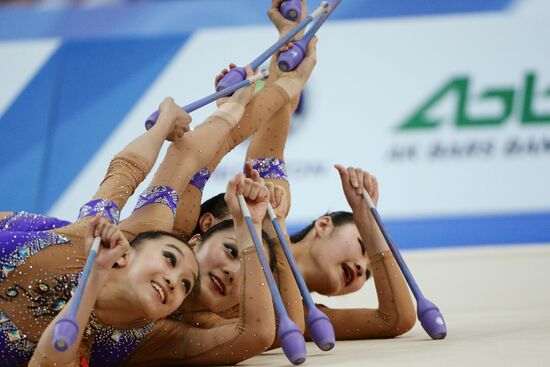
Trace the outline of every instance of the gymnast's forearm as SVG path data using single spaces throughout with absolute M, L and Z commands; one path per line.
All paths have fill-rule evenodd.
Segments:
M 274 276 L 289 317 L 295 322 L 303 334 L 305 330 L 305 317 L 301 294 L 298 286 L 291 269 L 290 265 L 284 252 L 280 241 L 277 237 L 273 238 L 270 234 L 270 236 L 275 244 L 276 268 L 274 272 Z M 274 343 L 272 344 L 271 348 L 275 348 L 280 347 L 279 339 L 275 339 Z M 286 232 L 286 229 L 283 229 L 288 244 L 290 240 Z
M 188 184 L 184 191 L 182 193 L 178 202 L 174 224 L 174 231 L 183 235 L 188 238 L 192 235 L 194 230 L 197 226 L 200 215 L 202 196 L 202 191 L 192 184 Z
M 230 365 L 235 364 L 261 353 L 269 348 L 275 337 L 275 322 L 273 305 L 265 276 L 245 223 L 237 219 L 235 225 L 235 233 L 239 248 L 241 268 L 240 272 L 242 289 L 239 316 L 232 325 L 225 322 L 225 324 L 210 330 L 204 337 L 209 337 L 212 342 L 218 344 L 208 350 L 193 357 L 185 360 L 186 365 Z M 260 235 L 261 227 L 256 225 L 257 234 Z M 194 335 L 194 340 L 198 339 Z
M 362 337 L 390 337 L 402 334 L 412 328 L 416 320 L 413 302 L 406 282 L 402 273 L 370 211 L 366 211 L 359 213 L 354 212 L 354 219 L 360 234 L 366 244 L 366 248 L 370 261 L 379 306 L 377 310 L 362 309 L 364 311 L 352 310 L 366 320 L 373 314 L 378 325 L 378 332 L 371 330 L 363 325 L 363 327 L 358 334 Z
M 232 128 L 208 163 L 198 168 L 206 168 L 210 173 L 214 172 L 221 161 L 229 152 L 251 135 L 255 133 L 260 125 L 288 103 L 288 96 L 284 90 L 277 86 L 264 88 L 253 97 L 251 101 L 246 107 L 242 116 L 236 126 Z M 181 198 L 178 205 L 174 227 L 178 232 L 190 235 L 196 225 L 200 212 L 200 205 L 202 197 L 202 191 L 198 188 L 192 185 L 188 185 L 182 190 Z
M 378 297 L 379 307 L 375 309 L 365 308 L 341 309 L 330 308 L 318 304 L 319 309 L 327 315 L 332 322 L 337 340 L 349 340 L 389 338 L 401 335 L 409 330 L 414 326 L 416 319 L 414 306 L 406 284 L 395 260 L 391 252 L 384 252 L 371 257 L 371 265 L 376 291 Z M 306 334 L 307 339 L 310 336 Z
M 219 148 L 227 134 L 240 118 L 244 110 L 242 105 L 234 103 L 226 103 L 216 112 L 192 131 L 188 132 L 180 139 L 170 145 L 163 161 L 157 171 L 150 186 L 163 185 L 171 187 L 181 194 L 187 185 L 193 174 L 206 165 L 213 157 L 215 153 Z
M 289 96 L 286 90 L 275 84 L 268 87 L 264 87 L 261 91 L 256 94 L 251 102 L 247 107 L 242 117 L 236 126 L 231 131 L 213 159 L 209 162 L 208 169 L 212 171 L 215 169 L 223 157 L 247 138 L 253 134 L 266 122 L 270 120 L 272 116 L 282 108 L 288 104 Z
M 241 279 L 241 295 L 239 315 L 240 327 L 242 331 L 242 335 L 253 340 L 259 332 L 266 339 L 274 338 L 275 332 L 274 309 L 270 293 L 265 274 L 260 263 L 259 256 L 256 252 L 249 231 L 243 219 L 235 219 L 235 233 L 239 248 L 241 269 L 240 273 Z M 258 238 L 261 238 L 261 224 L 256 224 L 255 228 Z M 267 346 L 271 345 L 272 340 L 268 341 Z

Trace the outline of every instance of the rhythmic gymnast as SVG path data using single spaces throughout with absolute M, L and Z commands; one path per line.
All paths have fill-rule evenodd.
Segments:
M 144 230 L 164 228 L 168 229 L 172 225 L 169 218 L 165 220 L 166 215 L 157 215 L 161 212 L 166 213 L 166 206 L 161 203 L 173 206 L 174 201 L 170 199 L 174 196 L 168 185 L 157 185 L 159 181 L 171 183 L 175 186 L 180 182 L 186 182 L 180 179 L 186 174 L 175 174 L 172 168 L 163 163 L 150 188 L 141 198 L 139 206 L 132 216 L 132 220 L 126 220 L 121 223 L 121 228 L 126 237 L 131 238 L 137 233 Z M 312 67 L 308 69 L 304 67 L 302 72 L 296 72 L 285 75 L 281 74 L 279 79 L 271 86 L 265 88 L 254 98 L 255 102 L 248 108 L 256 118 L 259 114 L 253 111 L 274 111 L 288 100 L 288 96 L 297 94 L 307 79 Z M 6 218 L 4 229 L 12 229 L 25 227 L 29 230 L 38 230 L 60 226 L 66 226 L 68 222 L 44 220 L 44 216 L 30 216 L 18 214 Z M 181 161 L 177 153 L 177 144 L 169 149 L 165 162 L 172 160 Z M 237 356 L 237 360 L 241 360 L 261 352 L 266 348 L 262 346 L 258 352 L 253 348 L 245 349 L 246 353 Z M 105 353 L 96 353 L 94 361 L 100 360 L 106 364 L 113 361 L 101 360 Z M 233 328 L 232 331 L 237 331 L 239 339 L 243 340 L 242 328 Z M 231 144 L 233 138 L 225 139 L 218 140 Z M 155 338 L 151 336 L 148 340 L 155 342 Z M 190 355 L 181 354 L 186 360 Z M 161 180 L 155 179 L 160 176 L 165 178 Z M 220 360 L 216 354 L 216 359 L 213 363 Z M 267 328 L 268 334 L 273 332 Z M 247 121 L 244 117 L 240 122 Z M 118 360 L 124 356 L 117 356 Z M 217 335 L 215 332 L 208 335 Z M 237 127 L 233 132 L 239 131 Z M 308 61 L 303 64 L 308 66 Z M 186 327 L 181 330 L 190 329 Z M 129 348 L 123 351 L 128 352 Z M 162 175 L 162 171 L 167 174 Z M 150 218 L 155 218 L 154 222 Z M 270 315 L 274 315 L 271 310 Z M 207 344 L 212 346 L 212 342 Z M 229 103 L 226 107 L 233 104 Z
M 345 169 L 338 165 L 344 191 L 353 212 L 334 212 L 320 217 L 309 226 L 290 238 L 292 243 L 291 248 L 302 272 L 311 291 L 333 296 L 347 294 L 358 290 L 362 287 L 369 276 L 373 274 L 379 300 L 379 309 L 330 309 L 324 306 L 319 307 L 332 319 L 337 339 L 355 339 L 389 337 L 400 335 L 412 328 L 416 319 L 412 302 L 404 279 L 371 216 L 368 209 L 358 202 L 351 188 L 358 192 L 365 188 L 377 203 L 378 199 L 378 185 L 375 177 L 359 169 Z M 294 109 L 290 104 L 273 116 L 273 122 L 262 124 L 249 147 L 247 157 L 267 180 L 285 189 L 287 198 L 291 198 L 283 156 L 290 116 Z M 200 233 L 222 220 L 229 218 L 229 214 L 218 195 L 202 204 L 195 232 Z M 273 16 L 279 13 L 271 10 L 270 17 L 280 32 L 284 33 L 288 23 L 283 17 Z M 190 229 L 188 220 L 182 228 L 184 232 Z M 189 187 L 195 194 L 199 195 L 196 189 Z M 227 300 L 226 307 L 230 307 L 231 303 Z M 264 229 L 271 228 L 265 224 Z M 286 302 L 293 304 L 292 299 Z M 279 283 L 281 289 L 286 288 Z M 187 191 L 185 195 L 192 196 Z
M 125 361 L 125 365 L 149 365 L 154 363 L 203 365 L 208 364 L 233 364 L 261 353 L 272 345 L 275 331 L 273 306 L 269 297 L 269 306 L 258 304 L 257 287 L 259 283 L 246 275 L 255 274 L 261 269 L 250 270 L 250 265 L 243 264 L 243 257 L 238 255 L 243 248 L 234 234 L 240 224 L 231 213 L 228 217 L 234 222 L 222 222 L 208 230 L 200 240 L 196 237 L 190 240 L 190 244 L 195 245 L 195 252 L 200 265 L 201 277 L 200 283 L 201 289 L 197 297 L 190 297 L 182 306 L 183 314 L 174 322 L 167 325 L 161 324 L 147 337 Z M 232 130 L 209 164 L 218 163 L 224 155 L 254 132 L 263 121 L 270 121 L 273 115 L 291 100 L 297 97 L 308 79 L 315 64 L 315 43 L 312 43 L 305 60 L 297 70 L 290 73 L 272 72 L 263 89 L 256 94 L 246 108 L 242 118 Z M 178 208 L 174 228 L 182 228 L 181 219 L 190 227 L 194 228 L 196 224 L 189 220 L 189 216 L 182 218 L 181 213 L 195 213 L 195 206 L 199 207 L 201 191 L 197 188 L 199 180 L 196 175 L 182 196 L 182 204 Z M 237 305 L 236 313 L 232 319 L 227 319 L 215 314 Z M 168 155 L 165 161 L 167 172 L 178 160 L 168 161 Z M 216 259 L 220 259 L 228 266 L 221 268 L 217 267 Z M 260 329 L 250 329 L 255 322 Z M 183 340 L 193 340 L 190 344 L 180 342 Z M 261 290 L 268 290 L 264 283 Z M 216 79 L 224 75 L 223 71 Z M 247 294 L 255 294 L 252 298 Z M 231 306 L 225 307 L 228 302 Z
M 192 132 L 186 132 L 191 118 L 169 99 L 161 103 L 159 120 L 154 127 L 131 143 L 112 160 L 108 172 L 93 200 L 81 208 L 79 219 L 76 223 L 48 231 L 22 231 L 6 230 L 0 232 L 2 275 L 0 286 L 0 352 L 3 365 L 18 365 L 30 361 L 31 365 L 65 364 L 80 363 L 81 357 L 97 365 L 113 365 L 119 363 L 154 327 L 154 322 L 174 312 L 197 282 L 199 269 L 194 254 L 179 236 L 156 230 L 167 223 L 166 217 L 173 216 L 172 208 L 157 202 L 173 203 L 174 210 L 178 197 L 167 189 L 155 189 L 173 180 L 172 173 L 157 172 L 152 188 L 140 199 L 156 203 L 142 209 L 138 207 L 125 223 L 125 235 L 135 247 L 129 248 L 115 226 L 110 225 L 105 219 L 90 219 L 98 213 L 114 224 L 118 221 L 119 212 L 135 189 L 149 172 L 165 139 L 174 140 L 168 151 L 178 150 L 182 152 L 180 159 L 186 162 L 180 172 L 188 172 L 189 176 L 209 161 L 226 134 L 241 117 L 253 91 L 252 86 L 238 92 L 223 106 Z M 90 231 L 100 233 L 104 240 L 112 240 L 113 249 L 101 249 L 90 284 L 86 289 L 78 316 L 83 325 L 91 315 L 82 343 L 76 343 L 67 352 L 59 353 L 51 345 L 51 330 L 55 322 L 66 313 L 66 306 L 79 279 L 86 253 L 85 238 Z M 144 231 L 138 229 L 148 211 L 152 208 L 156 214 L 162 213 L 161 220 L 150 218 Z M 114 261 L 115 269 L 102 272 Z

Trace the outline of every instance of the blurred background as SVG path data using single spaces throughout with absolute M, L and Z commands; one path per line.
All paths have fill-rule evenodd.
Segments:
M 319 32 L 318 65 L 303 93 L 302 104 L 294 119 L 285 154 L 294 198 L 288 222 L 292 231 L 300 228 L 327 211 L 348 209 L 333 165 L 337 163 L 362 167 L 379 177 L 381 199 L 378 207 L 397 243 L 403 248 L 414 248 L 550 242 L 550 8 L 547 0 L 345 0 Z M 104 175 L 111 157 L 144 129 L 144 121 L 166 95 L 183 105 L 213 92 L 213 77 L 231 61 L 244 66 L 278 38 L 266 15 L 271 0 L 94 1 L 0 1 L 0 156 L 0 210 L 41 212 L 74 221 L 81 205 L 91 198 Z M 205 199 L 223 190 L 228 177 L 242 167 L 246 147 L 239 147 L 227 157 L 206 186 Z M 212 105 L 192 114 L 194 123 L 200 122 L 215 109 Z M 137 199 L 132 199 L 122 213 L 129 213 Z M 307 0 L 311 10 L 319 3 Z

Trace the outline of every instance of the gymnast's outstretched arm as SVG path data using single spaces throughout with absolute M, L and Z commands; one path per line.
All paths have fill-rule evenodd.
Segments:
M 178 201 L 185 190 L 192 175 L 211 161 L 228 134 L 241 118 L 253 93 L 254 85 L 251 85 L 236 92 L 212 115 L 194 129 L 172 143 L 169 147 L 165 157 L 145 192 L 141 194 L 140 199 L 132 215 L 121 224 L 121 228 L 130 239 L 142 231 L 157 230 L 172 231 Z M 252 71 L 247 67 L 248 76 L 252 76 Z M 180 112 L 180 108 L 174 105 Z
M 156 124 L 149 130 L 145 132 L 131 142 L 119 153 L 111 161 L 106 175 L 92 199 L 81 207 L 77 222 L 59 229 L 55 232 L 66 235 L 74 241 L 82 245 L 86 231 L 86 223 L 94 216 L 98 214 L 108 219 L 113 223 L 118 223 L 121 210 L 135 190 L 148 174 L 157 158 L 161 148 L 165 140 L 179 140 L 189 128 L 190 117 L 187 113 L 175 114 L 171 105 L 175 105 L 171 98 L 166 98 L 159 106 L 159 118 Z
M 340 175 L 344 192 L 353 212 L 354 220 L 361 236 L 366 246 L 366 250 L 370 260 L 370 268 L 372 272 L 379 303 L 378 309 L 359 308 L 353 309 L 333 309 L 323 306 L 318 307 L 332 320 L 337 340 L 343 340 L 377 338 L 386 338 L 400 335 L 411 329 L 416 321 L 415 310 L 405 279 L 367 206 L 362 197 L 363 190 L 367 190 L 376 203 L 378 199 L 377 179 L 360 169 L 347 168 L 337 165 L 336 167 Z
M 316 62 L 315 49 L 315 41 L 313 41 L 303 62 L 295 71 L 284 73 L 276 67 L 276 60 L 272 61 L 270 68 L 270 75 L 266 82 L 266 86 L 254 96 L 252 102 L 248 105 L 242 118 L 223 142 L 212 160 L 204 168 L 210 173 L 214 170 L 225 155 L 257 130 L 259 126 L 266 125 L 274 114 L 283 109 L 295 109 L 299 99 L 299 95 L 309 77 Z M 200 211 L 200 203 L 202 196 L 202 187 L 199 188 L 190 184 L 185 190 L 177 210 L 175 226 L 175 230 L 186 235 L 191 235 L 196 225 Z
M 204 169 L 195 176 L 192 182 L 186 188 L 178 204 L 174 229 L 178 232 L 190 237 L 195 227 L 199 217 L 203 186 L 205 182 L 199 175 L 209 175 L 214 172 L 223 157 L 256 131 L 261 124 L 266 121 L 277 111 L 288 103 L 289 97 L 289 92 L 275 84 L 268 87 L 264 88 L 253 96 L 252 100 L 246 107 L 244 114 L 237 124 L 224 138 L 216 153 L 210 161 L 202 167 Z M 223 75 L 222 72 L 216 79 L 220 79 Z
M 124 363 L 129 366 L 154 365 L 217 365 L 234 364 L 263 352 L 271 345 L 275 336 L 274 310 L 266 279 L 237 201 L 237 192 L 242 192 L 247 200 L 257 234 L 261 237 L 261 223 L 264 216 L 269 196 L 267 188 L 249 179 L 245 179 L 243 174 L 238 174 L 229 182 L 225 198 L 235 223 L 235 232 L 239 249 L 241 269 L 240 273 L 242 288 L 239 318 L 228 320 L 211 313 L 200 319 L 194 319 L 192 325 L 181 321 L 167 319 L 159 322 L 146 338 Z
M 266 181 L 270 189 L 271 202 L 286 237 L 286 242 L 291 244 L 286 229 L 286 217 L 290 209 L 291 197 L 284 159 L 284 151 L 290 126 L 290 120 L 299 102 L 300 94 L 299 92 L 284 107 L 279 110 L 267 121 L 262 124 L 254 136 L 248 147 L 246 159 L 260 174 Z M 290 318 L 298 325 L 303 332 L 305 328 L 304 313 L 301 295 L 289 264 L 270 219 L 267 216 L 264 220 L 264 229 L 275 244 L 276 268 L 273 274 L 276 280 Z M 267 13 L 281 36 L 303 19 L 307 13 L 305 1 L 301 1 L 302 12 L 302 18 L 293 22 L 286 19 L 279 13 L 280 0 L 273 0 L 271 9 Z M 280 72 L 277 65 L 277 57 L 274 56 L 270 65 L 270 74 L 274 75 Z M 311 44 L 308 52 L 314 51 L 316 44 L 316 38 Z M 271 347 L 279 347 L 278 339 Z M 312 68 L 315 64 L 315 59 L 313 63 Z M 252 167 L 248 166 L 247 171 Z

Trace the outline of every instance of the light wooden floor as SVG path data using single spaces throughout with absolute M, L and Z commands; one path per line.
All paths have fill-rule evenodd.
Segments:
M 449 334 L 445 340 L 431 341 L 418 322 L 411 331 L 401 337 L 387 340 L 370 340 L 338 342 L 334 350 L 326 353 L 319 351 L 313 343 L 308 343 L 309 356 L 304 366 L 404 366 L 408 367 L 451 366 L 469 367 L 474 366 L 550 366 L 550 245 L 486 247 L 413 251 L 404 252 L 403 255 L 427 298 L 437 304 L 446 319 Z M 376 306 L 372 284 L 355 294 L 343 297 L 315 297 L 322 303 L 336 307 Z M 290 366 L 281 350 L 277 349 L 243 362 L 242 366 Z

